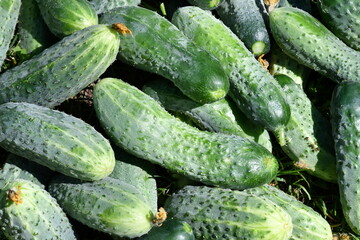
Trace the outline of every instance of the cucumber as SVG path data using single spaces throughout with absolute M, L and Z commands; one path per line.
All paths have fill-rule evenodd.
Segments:
M 0 228 L 4 230 L 4 234 L 8 239 L 25 240 L 31 239 L 34 240 L 49 240 L 58 239 L 75 240 L 76 238 L 68 219 L 63 211 L 59 206 L 54 198 L 50 196 L 50 194 L 39 186 L 31 182 L 21 179 L 17 179 L 2 185 L 0 192 Z M 21 197 L 17 201 L 11 200 L 10 194 Z
M 138 191 L 135 187 L 123 181 L 113 178 L 107 178 L 93 182 L 83 182 L 63 176 L 60 176 L 55 178 L 49 186 L 49 193 L 56 198 L 59 204 L 69 216 L 90 227 L 99 231 L 122 237 L 127 237 L 131 238 L 138 237 L 147 233 L 152 227 L 152 222 L 155 213 L 152 212 L 150 207 L 144 197 L 142 192 Z
M 115 9 L 104 14 L 99 22 L 108 24 L 118 22 L 125 24 L 132 32 L 134 37 L 132 37 L 122 39 L 118 57 L 123 61 L 138 68 L 158 74 L 170 80 L 187 96 L 195 101 L 202 103 L 212 102 L 225 97 L 229 87 L 228 78 L 217 59 L 191 41 L 169 21 L 155 12 L 144 8 L 134 6 Z
M 140 4 L 141 2 L 141 0 L 89 0 L 92 5 L 94 8 L 97 14 L 101 14 L 103 13 L 119 7 L 132 6 L 136 6 Z
M 360 152 L 360 132 L 358 124 L 360 120 L 360 99 L 357 97 L 360 90 L 360 84 L 356 82 L 347 81 L 339 84 L 334 90 L 331 103 L 331 117 L 337 162 L 338 182 L 340 195 L 340 199 L 345 219 L 350 227 L 356 234 L 360 234 L 360 195 L 358 191 L 359 185 L 359 168 L 360 160 L 359 156 Z
M 277 75 L 276 78 L 282 87 L 287 96 L 287 100 L 290 105 L 291 111 L 291 116 L 289 122 L 283 128 L 279 128 L 275 133 L 277 140 L 284 151 L 294 162 L 295 166 L 301 169 L 305 169 L 309 173 L 326 181 L 333 182 L 337 182 L 336 165 L 335 155 L 332 135 L 331 134 L 331 123 L 323 117 L 320 113 L 312 104 L 301 87 L 297 85 L 294 81 L 285 75 Z
M 260 197 L 263 197 L 273 202 L 283 208 L 291 217 L 293 228 L 292 234 L 289 240 L 303 240 L 307 239 L 316 240 L 332 240 L 332 233 L 331 228 L 329 224 L 319 213 L 315 211 L 310 207 L 297 200 L 297 199 L 290 195 L 289 195 L 277 188 L 269 185 L 265 185 L 263 186 L 249 189 L 245 190 L 246 193 L 253 194 Z
M 0 23 L 1 21 L 0 28 L 0 66 L 2 65 L 4 60 L 6 56 L 6 54 L 9 48 L 10 42 L 14 34 L 15 28 L 18 20 L 20 9 L 21 4 L 21 0 L 7 0 L 5 1 L 1 1 L 0 4 Z
M 268 32 L 261 12 L 256 2 L 258 0 L 225 0 L 216 10 L 221 19 L 244 43 L 247 48 L 256 56 L 268 53 L 270 49 L 270 40 Z
M 180 29 L 192 40 L 218 58 L 229 76 L 231 86 L 229 94 L 241 110 L 249 119 L 253 120 L 263 127 L 272 131 L 287 123 L 290 116 L 290 110 L 283 92 L 278 84 L 269 73 L 261 65 L 246 48 L 242 42 L 223 23 L 208 12 L 196 7 L 184 7 L 178 9 L 174 15 L 172 21 Z
M 62 38 L 82 29 L 86 28 L 90 26 L 98 24 L 98 17 L 94 9 L 90 3 L 86 0 L 36 0 L 38 4 L 42 16 L 47 25 L 52 33 L 59 38 Z
M 339 38 L 349 46 L 354 49 L 360 51 L 360 1 L 356 0 L 318 0 L 317 4 L 323 23 Z
M 225 98 L 215 102 L 206 104 L 200 104 L 193 101 L 184 95 L 170 82 L 164 82 L 160 80 L 155 80 L 144 85 L 142 90 L 156 100 L 167 110 L 186 115 L 188 117 L 201 129 L 213 132 L 217 132 L 237 135 L 254 141 L 265 147 L 270 151 L 273 150 L 268 132 L 251 121 L 240 111 L 237 108 L 231 100 Z
M 114 61 L 119 48 L 120 41 L 119 34 L 109 26 L 103 25 L 96 25 L 79 31 L 65 38 L 37 55 L 17 66 L 5 72 L 0 75 L 0 103 L 13 102 L 27 102 L 49 107 L 53 107 L 74 96 L 89 84 L 97 79 Z
M 332 33 L 315 18 L 308 13 L 297 8 L 287 7 L 275 8 L 270 14 L 270 26 L 273 36 L 277 43 L 285 53 L 302 64 L 326 76 L 336 82 L 340 82 L 344 80 L 352 80 L 357 79 L 360 74 L 360 53 L 350 48 Z
M 74 117 L 58 111 L 28 103 L 7 103 L 0 105 L 0 146 L 6 150 L 13 153 L 45 166 L 55 171 L 84 180 L 97 180 L 108 176 L 113 170 L 115 163 L 114 153 L 108 140 L 106 139 L 91 126 L 80 119 Z
M 240 239 L 285 240 L 289 239 L 293 228 L 290 215 L 277 205 L 271 201 L 254 195 L 239 191 L 219 188 L 212 188 L 204 186 L 187 186 L 182 189 L 168 198 L 165 204 L 165 208 L 168 212 L 169 217 L 174 217 L 182 219 L 190 224 L 193 230 L 196 239 Z
M 311 14 L 312 9 L 311 4 L 311 0 L 279 0 L 276 7 L 280 8 L 281 7 L 293 7 L 301 9 Z
M 189 3 L 193 5 L 201 8 L 205 10 L 212 10 L 217 8 L 224 0 L 187 0 Z
M 257 186 L 270 181 L 275 177 L 278 167 L 277 160 L 266 148 L 252 141 L 237 136 L 201 131 L 173 117 L 153 99 L 138 89 L 118 79 L 106 78 L 97 83 L 94 89 L 94 107 L 98 118 L 105 131 L 115 144 L 136 156 L 162 166 L 171 171 L 188 177 L 194 180 L 208 184 L 240 189 Z

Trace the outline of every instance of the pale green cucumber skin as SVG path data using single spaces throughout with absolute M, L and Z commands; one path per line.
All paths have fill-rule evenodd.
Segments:
M 99 180 L 109 175 L 113 170 L 115 163 L 114 153 L 110 145 L 109 141 L 105 138 L 90 125 L 79 119 L 65 113 L 36 105 L 27 103 L 7 103 L 0 105 L 0 146 L 6 150 L 40 164 L 60 173 L 84 180 Z
M 136 6 L 140 4 L 141 2 L 141 0 L 90 0 L 90 2 L 94 8 L 97 14 L 101 14 L 105 12 L 109 11 L 115 8 L 129 6 Z
M 360 88 L 360 84 L 357 82 L 346 81 L 339 84 L 334 90 L 331 102 L 331 117 L 336 156 L 337 160 L 337 167 L 339 191 L 341 204 L 345 219 L 351 228 L 356 234 L 360 234 L 360 195 L 358 189 L 359 189 L 360 175 L 359 169 L 360 161 L 360 131 L 359 127 L 360 115 L 360 103 L 358 95 Z
M 340 82 L 346 80 L 352 80 L 357 79 L 360 74 L 360 52 L 349 47 L 338 38 L 318 20 L 305 11 L 295 8 L 289 7 L 275 8 L 270 14 L 270 27 L 274 38 L 276 42 L 285 53 L 300 63 L 324 75 L 335 82 Z
M 294 197 L 286 193 L 275 187 L 268 185 L 263 186 L 249 189 L 245 190 L 246 193 L 253 194 L 257 196 L 265 198 L 273 202 L 285 210 L 291 217 L 293 228 L 292 234 L 289 240 L 303 240 L 307 239 L 316 240 L 333 240 L 332 232 L 331 228 L 328 222 L 317 212 L 315 210 L 299 201 Z
M 0 28 L 0 66 L 2 65 L 9 47 L 12 38 L 14 34 L 15 28 L 18 20 L 21 4 L 21 0 L 7 0 L 5 1 L 1 1 L 0 4 L 0 23 L 1 21 Z
M 182 189 L 168 198 L 164 207 L 170 217 L 175 217 L 183 220 L 189 223 L 192 228 L 196 239 L 218 239 L 241 240 L 260 239 L 267 240 L 275 240 L 289 239 L 293 228 L 290 215 L 285 212 L 282 208 L 269 200 L 247 193 L 235 190 L 216 188 L 212 188 L 204 186 L 187 186 Z
M 273 78 L 268 71 L 266 71 L 251 53 L 231 30 L 224 25 L 221 21 L 217 19 L 208 12 L 196 7 L 184 7 L 178 9 L 176 13 L 173 15 L 172 22 L 183 31 L 186 35 L 200 46 L 210 52 L 219 59 L 229 77 L 230 83 L 230 89 L 229 94 L 241 110 L 249 119 L 253 120 L 266 129 L 272 131 L 287 123 L 290 116 L 290 110 L 280 86 Z
M 69 216 L 94 229 L 121 237 L 127 237 L 131 238 L 138 237 L 148 232 L 152 226 L 152 220 L 155 214 L 151 209 L 142 193 L 132 185 L 118 179 L 108 177 L 98 181 L 92 182 L 81 182 L 77 180 L 62 176 L 54 179 L 49 186 L 49 191 L 52 196 L 56 198 L 59 204 Z
M 360 51 L 360 1 L 356 0 L 319 0 L 317 3 L 318 8 L 322 18 L 322 22 L 338 37 L 349 46 L 355 50 Z
M 50 194 L 39 186 L 31 182 L 21 179 L 17 179 L 8 183 L 5 188 L 2 188 L 0 192 L 0 202 L 1 206 L 0 213 L 0 225 L 4 232 L 6 237 L 11 240 L 26 240 L 30 239 L 35 240 L 75 240 L 76 238 L 67 217 L 54 198 L 50 196 Z M 8 190 L 11 189 L 17 192 L 18 190 L 18 186 L 20 186 L 22 203 L 16 204 L 8 199 L 7 194 Z
M 266 130 L 250 121 L 229 99 L 225 98 L 212 103 L 202 104 L 197 103 L 183 95 L 180 90 L 175 87 L 171 82 L 165 82 L 161 80 L 157 80 L 146 83 L 141 90 L 156 100 L 167 110 L 177 112 L 185 115 L 191 119 L 201 129 L 213 132 L 218 132 L 228 134 L 233 134 L 254 141 L 267 148 L 271 153 L 272 147 L 269 134 Z
M 304 169 L 310 174 L 330 182 L 337 182 L 336 163 L 333 140 L 331 132 L 331 125 L 313 105 L 301 87 L 286 75 L 277 75 L 275 77 L 283 88 L 292 112 L 289 122 L 282 128 L 278 129 L 275 133 L 277 139 L 284 152 L 294 161 L 294 165 L 299 168 Z
M 189 3 L 193 5 L 201 8 L 205 10 L 212 10 L 217 8 L 225 0 L 187 0 Z
M 118 79 L 107 78 L 102 80 L 94 87 L 94 105 L 97 116 L 106 133 L 114 143 L 134 155 L 160 165 L 171 171 L 188 177 L 194 180 L 213 185 L 239 189 L 257 186 L 270 181 L 275 177 L 278 167 L 278 163 L 274 156 L 264 147 L 256 143 L 238 136 L 201 131 L 173 117 L 152 98 L 138 89 Z
M 270 50 L 270 40 L 268 32 L 261 12 L 256 2 L 258 0 L 225 0 L 216 10 L 221 19 L 241 40 L 245 45 L 255 56 L 259 56 L 268 53 Z M 256 52 L 253 47 L 257 43 L 263 43 L 263 49 L 259 50 Z
M 119 48 L 120 42 L 119 34 L 109 26 L 103 25 L 96 25 L 79 31 L 65 38 L 37 55 L 17 66 L 5 72 L 0 75 L 0 103 L 13 102 L 27 102 L 48 107 L 53 107 L 63 102 L 67 99 L 74 96 L 91 83 L 98 79 L 101 74 L 114 62 Z
M 82 29 L 86 28 L 90 26 L 98 24 L 98 17 L 95 10 L 91 4 L 86 0 L 36 0 L 38 4 L 42 16 L 47 25 L 52 33 L 59 38 L 62 38 Z
M 45 189 L 45 187 L 32 173 L 20 168 L 14 164 L 8 163 L 6 162 L 2 167 L 2 168 L 0 171 L 0 178 L 7 179 L 21 179 L 26 180 L 32 182 L 37 185 L 44 189 Z
M 141 7 L 133 6 L 129 6 L 112 10 L 103 15 L 99 22 L 110 24 L 116 22 L 125 24 L 133 33 L 133 37 L 129 36 L 122 38 L 118 58 L 130 65 L 162 76 L 171 81 L 187 96 L 195 101 L 202 103 L 212 102 L 221 99 L 227 94 L 229 87 L 229 81 L 227 76 L 217 59 L 188 39 L 184 34 L 165 18 L 155 12 Z

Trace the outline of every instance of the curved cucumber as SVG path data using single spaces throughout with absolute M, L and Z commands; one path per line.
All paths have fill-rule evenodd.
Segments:
M 103 13 L 119 7 L 134 6 L 136 6 L 140 4 L 141 2 L 141 0 L 89 0 L 92 5 L 94 8 L 97 14 L 101 14 Z
M 293 228 L 290 215 L 277 205 L 269 200 L 254 195 L 239 191 L 219 188 L 211 188 L 204 186 L 187 186 L 182 189 L 168 198 L 165 204 L 165 208 L 168 212 L 169 216 L 182 219 L 189 223 L 193 230 L 196 239 L 243 239 L 284 240 L 288 240 L 291 235 Z
M 245 45 L 255 56 L 259 56 L 267 53 L 270 49 L 270 40 L 268 32 L 261 12 L 259 8 L 256 3 L 257 0 L 225 0 L 216 10 L 221 19 L 242 41 Z
M 228 134 L 233 134 L 256 142 L 265 147 L 270 151 L 273 150 L 268 132 L 251 121 L 229 100 L 225 98 L 212 103 L 204 104 L 200 104 L 193 101 L 181 93 L 174 85 L 169 82 L 164 82 L 160 80 L 147 83 L 143 87 L 143 91 L 159 102 L 167 110 L 183 114 L 191 119 L 196 125 L 202 129 L 213 132 L 218 132 Z
M 189 3 L 193 5 L 201 8 L 205 10 L 212 10 L 218 7 L 224 0 L 187 0 Z
M 26 103 L 8 103 L 0 105 L 0 146 L 6 150 L 13 153 L 45 166 L 51 169 L 73 177 L 85 180 L 97 180 L 108 176 L 113 170 L 115 163 L 114 153 L 107 139 L 106 139 L 91 126 L 79 119 L 61 112 L 32 104 Z
M 318 8 L 322 18 L 322 22 L 339 38 L 349 46 L 354 49 L 360 51 L 360 1 L 356 0 L 318 0 Z
M 82 29 L 86 28 L 90 26 L 98 24 L 98 17 L 94 9 L 90 3 L 86 0 L 36 0 L 37 2 L 43 18 L 50 30 L 56 37 L 62 38 Z
M 333 139 L 331 133 L 331 125 L 312 104 L 301 87 L 296 84 L 292 79 L 284 75 L 275 76 L 286 94 L 292 113 L 289 121 L 283 128 L 279 128 L 275 133 L 277 139 L 282 148 L 289 157 L 295 162 L 294 164 L 299 168 L 307 170 L 311 174 L 324 180 L 332 182 L 337 182 L 336 163 L 333 143 Z
M 333 134 L 335 144 L 335 148 L 337 163 L 338 180 L 341 204 L 345 219 L 351 228 L 355 233 L 360 234 L 360 194 L 358 190 L 359 189 L 360 175 L 359 169 L 360 161 L 360 131 L 359 127 L 360 115 L 360 100 L 358 96 L 360 89 L 360 83 L 347 81 L 339 84 L 333 93 L 331 104 L 331 114 Z
M 114 143 L 131 153 L 139 157 L 160 165 L 175 173 L 179 173 L 195 180 L 208 184 L 240 189 L 257 186 L 270 181 L 274 178 L 277 172 L 278 164 L 276 159 L 267 149 L 256 143 L 238 136 L 201 131 L 184 123 L 172 116 L 153 99 L 138 89 L 118 79 L 107 78 L 100 81 L 94 88 L 94 107 L 101 124 Z
M 89 84 L 97 79 L 108 67 L 115 59 L 119 48 L 120 42 L 119 34 L 109 26 L 103 25 L 96 25 L 79 31 L 63 39 L 46 50 L 17 66 L 5 72 L 0 75 L 0 103 L 13 102 L 27 102 L 49 107 L 58 105 L 67 99 L 74 96 Z
M 134 6 L 115 9 L 102 16 L 100 22 L 110 24 L 116 22 L 124 23 L 132 32 L 134 37 L 130 37 L 122 39 L 119 53 L 119 58 L 129 64 L 141 69 L 158 74 L 170 80 L 186 95 L 195 101 L 202 103 L 212 102 L 225 97 L 229 87 L 228 78 L 217 59 L 191 41 L 178 29 L 166 19 L 155 12 L 144 8 Z
M 352 49 L 346 45 L 315 18 L 305 11 L 295 8 L 289 7 L 275 8 L 270 14 L 270 25 L 272 33 L 277 43 L 282 49 L 287 54 L 302 64 L 326 76 L 336 82 L 347 80 L 352 80 L 357 79 L 360 74 L 360 53 Z
M 266 70 L 261 65 L 246 48 L 242 42 L 221 21 L 217 19 L 208 12 L 196 7 L 184 7 L 178 9 L 173 17 L 172 22 L 183 31 L 186 35 L 200 46 L 208 51 L 218 58 L 229 76 L 231 86 L 229 94 L 237 105 L 248 118 L 255 121 L 260 125 L 269 130 L 274 130 L 288 122 L 290 115 L 290 110 L 280 86 Z

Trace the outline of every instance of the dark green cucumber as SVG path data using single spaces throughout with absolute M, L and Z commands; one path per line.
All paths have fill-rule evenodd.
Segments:
M 359 127 L 360 117 L 360 100 L 358 96 L 360 91 L 360 84 L 357 82 L 346 81 L 339 84 L 333 93 L 331 104 L 331 116 L 333 133 L 337 163 L 338 180 L 341 204 L 345 219 L 351 228 L 356 234 L 360 234 L 360 195 L 359 190 L 360 174 L 359 168 L 360 162 L 360 131 Z
M 274 178 L 277 172 L 278 164 L 274 156 L 264 147 L 252 141 L 237 136 L 201 131 L 173 117 L 152 98 L 138 89 L 118 79 L 108 78 L 102 80 L 94 87 L 94 107 L 101 124 L 114 143 L 134 155 L 160 165 L 171 171 L 188 177 L 194 180 L 213 185 L 239 189 L 257 186 L 270 181 Z
M 259 56 L 267 53 L 270 49 L 270 40 L 268 32 L 261 12 L 259 8 L 256 3 L 256 0 L 225 0 L 216 10 L 222 21 L 243 41 L 245 45 L 255 56 Z
M 331 228 L 329 224 L 319 213 L 315 211 L 310 207 L 297 200 L 294 196 L 289 195 L 277 188 L 269 185 L 265 185 L 263 186 L 249 189 L 245 190 L 246 193 L 253 194 L 257 196 L 265 198 L 273 202 L 283 208 L 291 217 L 293 228 L 291 236 L 289 240 L 332 240 L 332 232 Z
M 318 8 L 324 24 L 326 26 L 339 38 L 349 46 L 354 49 L 360 51 L 360 0 L 318 0 Z
M 0 228 L 4 230 L 4 234 L 8 239 L 25 240 L 51 240 L 58 239 L 75 240 L 76 238 L 67 217 L 54 198 L 50 196 L 50 194 L 39 186 L 31 182 L 21 179 L 17 179 L 3 184 L 2 184 L 0 192 Z M 15 202 L 9 198 L 10 193 L 15 193 L 19 195 L 21 201 Z
M 219 188 L 211 188 L 204 186 L 187 186 L 182 189 L 167 199 L 165 206 L 169 216 L 179 218 L 189 223 L 193 230 L 196 239 L 225 239 L 248 240 L 252 239 L 273 240 L 288 240 L 291 235 L 293 228 L 290 215 L 279 206 L 267 199 L 243 192 L 239 191 Z
M 205 10 L 212 10 L 218 7 L 224 0 L 187 0 L 189 3 L 193 5 L 201 8 Z
M 43 18 L 50 30 L 56 37 L 62 38 L 82 29 L 86 28 L 90 26 L 98 24 L 98 17 L 94 9 L 90 3 L 86 0 L 36 0 L 37 2 Z
M 356 80 L 360 74 L 360 53 L 349 47 L 338 38 L 319 21 L 308 13 L 297 8 L 287 7 L 275 8 L 270 14 L 270 25 L 273 37 L 285 53 L 296 60 L 300 63 L 326 76 L 336 82 L 347 80 Z
M 28 103 L 8 103 L 0 105 L 0 146 L 6 150 L 13 153 L 45 166 L 55 171 L 77 178 L 85 180 L 97 180 L 108 176 L 113 170 L 115 163 L 114 153 L 107 139 L 106 139 L 91 126 L 80 119 L 74 117 L 58 111 Z
M 287 123 L 290 116 L 290 110 L 282 90 L 278 84 L 269 73 L 261 65 L 246 48 L 242 42 L 221 21 L 217 19 L 208 12 L 196 7 L 184 7 L 178 9 L 173 17 L 172 22 L 183 31 L 186 35 L 200 46 L 208 51 L 218 58 L 229 76 L 231 86 L 229 94 L 237 105 L 248 118 L 255 121 L 260 125 L 269 130 L 274 130 Z
M 279 128 L 275 133 L 277 139 L 280 145 L 287 155 L 293 160 L 295 165 L 299 168 L 304 169 L 313 175 L 327 181 L 333 182 L 337 182 L 336 164 L 333 141 L 330 122 L 324 118 L 318 110 L 314 107 L 301 87 L 296 84 L 292 79 L 285 75 L 277 75 L 275 77 L 282 87 L 287 96 L 287 100 L 290 105 L 291 111 L 291 116 L 289 121 L 283 128 Z
M 229 87 L 228 78 L 217 59 L 191 41 L 178 29 L 166 19 L 155 12 L 144 8 L 134 6 L 115 9 L 103 15 L 100 22 L 110 24 L 116 22 L 125 24 L 132 32 L 134 37 L 130 37 L 122 39 L 118 57 L 123 61 L 138 68 L 158 74 L 170 80 L 186 95 L 195 101 L 202 103 L 212 102 L 225 97 Z
M 115 8 L 129 6 L 136 6 L 140 4 L 141 2 L 141 0 L 89 0 L 92 5 L 94 8 L 97 14 L 101 14 Z
M 141 192 L 132 185 L 120 180 L 113 178 L 107 178 L 93 182 L 82 182 L 62 176 L 53 179 L 55 180 L 50 184 L 49 189 L 50 194 L 56 198 L 59 204 L 69 216 L 96 230 L 108 233 L 122 237 L 128 237 L 132 238 L 140 236 L 147 233 L 152 227 L 152 222 L 155 213 L 152 212 L 150 207 Z
M 206 104 L 201 104 L 197 103 L 183 95 L 180 90 L 175 87 L 171 82 L 165 82 L 161 80 L 156 80 L 147 83 L 144 85 L 142 90 L 156 100 L 167 110 L 185 115 L 191 119 L 201 129 L 213 132 L 217 132 L 237 135 L 254 141 L 265 147 L 270 151 L 273 150 L 268 132 L 248 119 L 233 103 L 230 99 L 225 98 L 215 102 Z
M 0 23 L 1 21 L 0 28 L 0 68 L 6 56 L 6 54 L 9 48 L 10 42 L 14 34 L 15 28 L 16 25 L 18 20 L 20 9 L 21 4 L 21 0 L 8 0 L 4 1 L 1 1 L 0 4 Z
M 49 107 L 58 105 L 67 99 L 74 96 L 89 84 L 97 79 L 110 65 L 115 59 L 119 48 L 120 40 L 119 34 L 109 26 L 103 25 L 96 25 L 79 31 L 65 38 L 37 55 L 17 66 L 5 72 L 0 75 L 0 103 L 13 102 L 27 102 Z

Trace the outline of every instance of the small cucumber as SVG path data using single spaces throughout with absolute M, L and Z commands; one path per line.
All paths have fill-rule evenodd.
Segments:
M 220 99 L 224 97 L 228 91 L 229 85 L 228 78 L 221 65 L 217 59 L 191 41 L 178 29 L 169 21 L 155 12 L 144 8 L 134 6 L 128 7 L 118 8 L 108 12 L 101 17 L 100 22 L 110 24 L 117 22 L 125 24 L 131 30 L 134 37 L 130 37 L 122 39 L 118 57 L 123 61 L 138 68 L 158 74 L 170 80 L 186 95 L 195 101 L 202 103 L 212 102 Z
M 136 6 L 140 4 L 141 2 L 141 0 L 89 0 L 92 5 L 94 8 L 97 14 L 101 14 L 103 13 L 119 7 L 134 6 Z
M 212 10 L 217 8 L 224 0 L 187 0 L 189 3 L 193 5 L 201 8 L 205 10 Z
M 349 47 L 338 38 L 319 21 L 308 13 L 300 9 L 291 7 L 275 8 L 270 14 L 270 26 L 273 36 L 277 43 L 285 53 L 302 64 L 326 76 L 336 82 L 347 80 L 353 80 L 358 79 L 360 72 L 360 52 L 356 51 Z
M 359 191 L 360 175 L 359 167 L 360 163 L 360 131 L 359 127 L 360 117 L 360 100 L 358 96 L 360 89 L 360 84 L 357 82 L 346 81 L 339 84 L 334 90 L 331 102 L 331 117 L 337 162 L 338 182 L 340 195 L 340 199 L 345 219 L 351 228 L 356 234 L 360 234 L 360 193 Z
M 240 189 L 261 185 L 272 180 L 277 173 L 278 163 L 275 157 L 264 147 L 252 141 L 237 136 L 201 131 L 173 117 L 152 98 L 138 89 L 118 79 L 106 78 L 97 83 L 94 89 L 94 105 L 97 116 L 105 131 L 115 144 L 129 152 L 141 158 L 162 166 L 171 171 L 188 177 L 194 180 L 208 184 Z
M 51 169 L 73 177 L 85 180 L 97 180 L 108 176 L 113 170 L 115 163 L 114 153 L 110 145 L 109 141 L 105 138 L 91 126 L 80 119 L 74 117 L 58 111 L 28 103 L 7 103 L 0 105 L 0 146 L 6 150 L 13 153 L 45 166 Z

